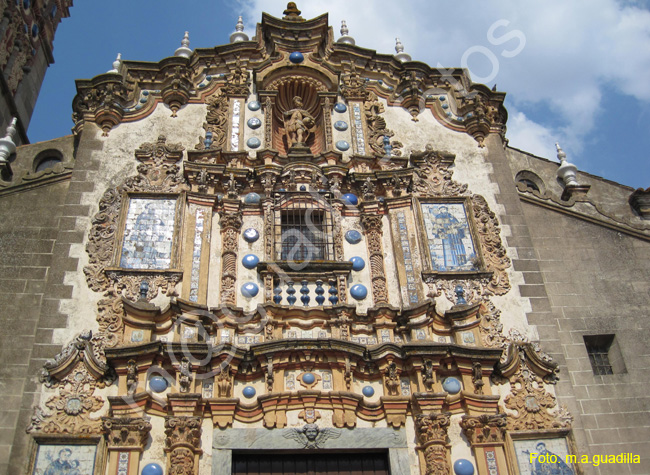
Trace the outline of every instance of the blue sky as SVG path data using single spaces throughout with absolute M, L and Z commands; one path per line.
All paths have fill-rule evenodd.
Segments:
M 549 0 L 545 2 L 522 2 L 518 0 L 468 1 L 464 8 L 438 0 L 407 0 L 397 3 L 392 0 L 329 0 L 324 8 L 323 2 L 311 0 L 297 2 L 306 19 L 327 12 L 337 38 L 341 20 L 345 18 L 357 45 L 386 53 L 394 53 L 395 37 L 399 37 L 412 59 L 443 67 L 467 66 L 474 78 L 489 78 L 488 85 L 498 84 L 498 90 L 507 92 L 506 106 L 509 112 L 508 135 L 511 145 L 555 161 L 554 141 L 559 141 L 578 169 L 636 188 L 650 188 L 650 10 L 647 1 L 601 0 Z M 247 32 L 252 36 L 263 11 L 281 17 L 287 1 L 270 0 L 224 1 L 116 0 L 105 2 L 76 0 L 69 17 L 59 26 L 54 45 L 55 64 L 49 67 L 28 133 L 32 143 L 70 134 L 72 105 L 76 78 L 89 78 L 109 70 L 118 51 L 126 59 L 155 62 L 174 53 L 186 29 L 190 32 L 191 48 L 214 46 L 227 43 L 238 16 L 243 14 Z

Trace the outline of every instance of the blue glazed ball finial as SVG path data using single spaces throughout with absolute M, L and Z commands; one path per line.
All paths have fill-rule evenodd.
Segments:
M 247 298 L 251 298 L 255 297 L 258 293 L 259 292 L 259 288 L 256 283 L 250 282 L 248 282 L 243 285 L 242 284 L 241 291 L 242 295 Z
M 243 390 L 242 393 L 244 396 L 245 397 L 249 399 L 254 397 L 256 393 L 256 391 L 254 387 L 250 386 L 246 386 Z
M 367 397 L 371 397 L 373 396 L 375 392 L 372 386 L 365 386 L 362 390 L 363 395 Z
M 303 62 L 304 60 L 304 55 L 300 52 L 296 51 L 296 52 L 291 53 L 289 57 L 289 61 L 295 64 L 299 64 Z
M 474 466 L 469 460 L 465 459 L 459 459 L 454 462 L 453 468 L 456 475 L 474 475 Z
M 164 474 L 163 469 L 160 464 L 154 463 L 150 463 L 145 466 L 142 470 L 141 475 L 162 475 Z
M 460 392 L 462 386 L 461 385 L 460 381 L 456 378 L 452 377 L 447 377 L 444 381 L 442 385 L 444 390 L 449 393 L 452 394 L 456 394 Z
M 367 289 L 364 285 L 360 284 L 355 284 L 350 290 L 350 295 L 356 300 L 362 300 L 366 298 L 368 293 Z

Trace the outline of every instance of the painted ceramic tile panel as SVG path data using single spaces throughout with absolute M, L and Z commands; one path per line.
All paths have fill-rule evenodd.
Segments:
M 423 203 L 421 206 L 432 267 L 434 271 L 464 271 L 477 270 L 475 263 L 476 253 L 469 227 L 464 205 L 460 203 Z
M 126 221 L 120 266 L 124 268 L 143 269 L 167 269 L 171 267 L 172 246 L 175 222 L 176 200 L 147 199 L 143 198 L 132 198 L 129 203 L 129 208 Z
M 97 447 L 96 445 L 53 445 L 44 444 L 39 445 L 34 468 L 33 475 L 72 475 L 93 474 Z
M 548 474 L 567 475 L 575 475 L 573 464 L 566 459 L 569 452 L 567 439 L 561 438 L 543 439 L 515 440 L 514 445 L 520 475 L 544 475 Z M 539 461 L 539 457 L 533 456 L 533 463 L 531 463 L 531 453 L 549 456 L 543 458 L 543 463 Z

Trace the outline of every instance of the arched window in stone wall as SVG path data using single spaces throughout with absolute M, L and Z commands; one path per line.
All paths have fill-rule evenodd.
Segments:
M 538 175 L 531 171 L 527 170 L 522 170 L 517 173 L 515 180 L 518 187 L 524 191 L 528 190 L 532 191 L 536 191 L 541 194 L 544 194 L 545 190 L 545 186 L 543 181 Z
M 33 162 L 33 168 L 34 172 L 40 172 L 52 168 L 59 163 L 62 163 L 63 159 L 63 155 L 59 150 L 53 149 L 49 149 L 41 152 L 36 156 Z

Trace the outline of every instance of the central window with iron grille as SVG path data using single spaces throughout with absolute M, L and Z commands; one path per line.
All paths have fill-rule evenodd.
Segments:
M 277 260 L 305 264 L 315 261 L 329 261 L 334 260 L 333 243 L 332 239 L 333 225 L 330 210 L 330 197 L 328 193 L 293 192 L 282 192 L 276 194 L 275 233 L 276 238 L 275 247 Z

